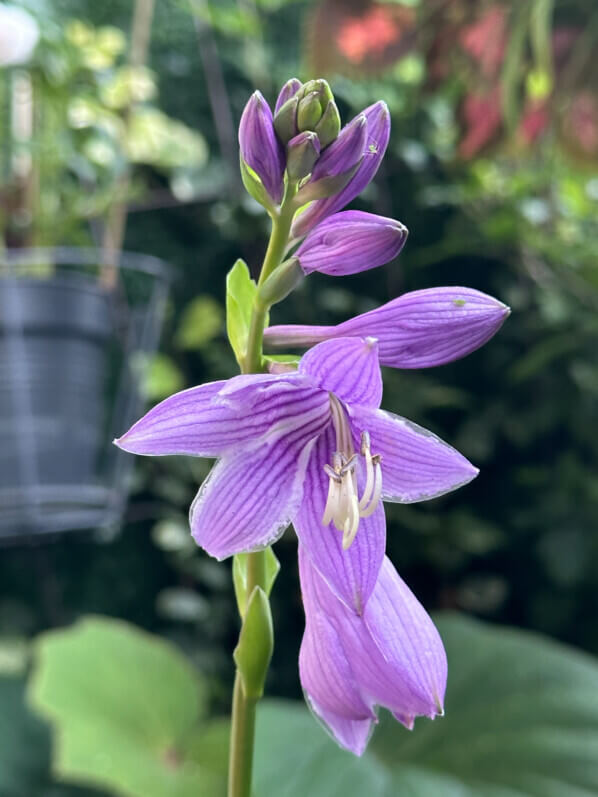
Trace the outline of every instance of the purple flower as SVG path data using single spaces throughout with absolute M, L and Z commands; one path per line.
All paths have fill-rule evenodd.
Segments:
M 259 91 L 255 91 L 246 105 L 241 118 L 239 128 L 239 141 L 242 160 L 258 175 L 265 189 L 275 204 L 279 204 L 282 198 L 284 185 L 283 178 L 285 167 L 285 157 L 284 150 L 276 135 L 273 124 L 272 112 L 267 102 Z
M 367 138 L 367 122 L 364 114 L 360 114 L 342 129 L 335 140 L 325 150 L 318 160 L 313 170 L 309 183 L 313 185 L 320 180 L 345 174 L 357 166 L 363 158 L 363 153 Z
M 378 409 L 383 391 L 376 342 L 372 339 L 343 338 L 319 344 L 304 355 L 296 373 L 241 375 L 224 382 L 210 383 L 175 394 L 150 411 L 116 442 L 122 448 L 133 453 L 155 455 L 180 454 L 219 458 L 191 506 L 190 521 L 193 538 L 217 559 L 261 548 L 275 541 L 292 520 L 303 548 L 335 594 L 353 610 L 361 613 L 376 582 L 385 551 L 385 518 L 381 500 L 407 503 L 429 499 L 467 483 L 479 472 L 463 456 L 427 431 L 406 420 Z
M 362 615 L 355 614 L 337 599 L 313 565 L 309 557 L 300 546 L 299 565 L 306 624 L 299 657 L 300 678 L 308 703 L 318 718 L 323 721 L 339 744 L 357 755 L 363 754 L 377 716 L 374 708 L 379 705 L 389 709 L 400 722 L 411 730 L 417 716 L 435 717 L 442 714 L 447 672 L 447 662 L 441 639 L 430 617 L 399 576 L 388 558 L 384 558 L 377 581 Z
M 379 266 L 392 260 L 401 250 L 406 240 L 408 231 L 401 223 L 392 219 L 360 211 L 343 211 L 335 214 L 322 222 L 309 233 L 295 253 L 305 274 L 317 271 L 336 276 L 352 274 Z
M 265 329 L 264 340 L 270 347 L 308 347 L 328 339 L 350 336 L 375 337 L 378 341 L 380 363 L 386 366 L 409 369 L 437 366 L 463 357 L 480 347 L 496 333 L 511 312 L 507 306 L 490 296 L 470 288 L 456 287 L 440 287 L 407 293 L 371 311 L 364 313 L 335 326 L 283 325 Z
M 370 183 L 377 171 L 387 147 L 390 135 L 390 115 L 385 102 L 379 101 L 362 112 L 367 122 L 367 134 L 361 162 L 356 172 L 346 186 L 336 194 L 328 198 L 316 200 L 296 218 L 292 228 L 292 233 L 295 238 L 301 238 L 312 228 L 329 216 L 338 211 L 360 194 L 363 189 Z

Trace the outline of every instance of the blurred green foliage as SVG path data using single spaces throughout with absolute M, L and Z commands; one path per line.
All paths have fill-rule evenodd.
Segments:
M 387 506 L 389 555 L 426 607 L 460 609 L 488 620 L 535 629 L 598 654 L 595 608 L 598 589 L 598 436 L 598 348 L 598 165 L 591 149 L 593 116 L 587 61 L 598 33 L 597 10 L 584 0 L 529 2 L 379 3 L 402 11 L 393 24 L 406 39 L 402 48 L 384 50 L 366 79 L 340 52 L 328 74 L 345 119 L 379 97 L 388 102 L 394 123 L 390 146 L 378 177 L 354 206 L 401 219 L 411 234 L 397 263 L 341 281 L 315 274 L 273 314 L 273 323 L 334 324 L 411 289 L 458 283 L 491 293 L 510 305 L 513 313 L 496 338 L 466 360 L 426 372 L 385 372 L 384 406 L 435 431 L 481 467 L 480 477 L 458 493 L 418 506 Z M 79 243 L 90 236 L 86 224 L 105 209 L 120 162 L 119 109 L 134 91 L 151 110 L 159 132 L 163 113 L 178 121 L 152 142 L 141 136 L 142 161 L 125 246 L 161 256 L 178 267 L 161 353 L 148 374 L 146 393 L 151 402 L 179 388 L 232 375 L 236 366 L 224 330 L 225 274 L 241 256 L 255 276 L 268 232 L 267 218 L 240 189 L 234 126 L 251 91 L 258 86 L 271 102 L 287 77 L 311 78 L 313 27 L 322 8 L 331 16 L 344 4 L 293 0 L 262 0 L 252 3 L 193 1 L 194 19 L 185 0 L 157 3 L 149 69 L 133 76 L 123 65 L 117 43 L 129 26 L 130 4 L 123 1 L 34 0 L 27 4 L 45 20 L 46 62 L 39 64 L 39 78 L 52 101 L 43 160 L 48 197 L 41 196 L 40 243 Z M 174 639 L 204 673 L 212 709 L 227 709 L 238 621 L 228 566 L 215 563 L 195 548 L 188 532 L 186 511 L 210 463 L 171 458 L 141 461 L 123 533 L 108 542 L 70 535 L 47 547 L 4 550 L 0 564 L 0 634 L 26 637 L 89 612 L 118 616 Z M 303 620 L 297 582 L 295 540 L 289 531 L 275 549 L 283 569 L 272 593 L 276 644 L 267 690 L 271 695 L 298 696 L 297 656 Z M 486 14 L 499 8 L 504 46 L 491 74 L 473 57 Z M 468 138 L 488 116 L 488 107 L 476 116 L 466 98 L 477 90 L 489 97 L 498 84 L 497 115 L 485 140 Z M 549 121 L 532 141 L 524 137 L 533 103 L 545 102 Z M 558 29 L 578 31 L 564 66 L 549 45 Z M 60 125 L 68 109 L 86 124 Z M 357 17 L 373 3 L 345 3 Z M 173 136 L 183 165 L 170 164 Z M 581 124 L 576 104 L 581 94 L 586 111 Z M 585 131 L 584 142 L 571 140 L 571 130 Z M 144 151 L 155 143 L 156 157 Z M 95 190 L 81 191 L 90 179 Z

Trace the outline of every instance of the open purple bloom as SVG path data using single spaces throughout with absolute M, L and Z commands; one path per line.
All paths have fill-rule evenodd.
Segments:
M 467 483 L 479 472 L 460 454 L 428 431 L 380 409 L 382 383 L 376 343 L 373 339 L 343 338 L 319 344 L 304 355 L 296 373 L 241 375 L 227 381 L 210 383 L 178 393 L 157 405 L 116 442 L 122 448 L 133 453 L 153 455 L 181 454 L 220 458 L 199 491 L 190 512 L 191 531 L 197 543 L 218 559 L 264 547 L 275 541 L 291 521 L 304 548 L 334 593 L 353 610 L 361 613 L 374 587 L 385 551 L 385 521 L 382 500 L 406 503 L 430 499 Z
M 388 709 L 410 730 L 417 716 L 433 717 L 442 713 L 447 673 L 446 655 L 439 635 L 430 617 L 399 576 L 388 558 L 384 558 L 377 581 L 362 615 L 356 614 L 338 600 L 312 563 L 310 557 L 299 547 L 299 566 L 306 625 L 299 658 L 300 678 L 308 703 L 316 715 L 327 727 L 339 744 L 357 755 L 363 754 L 376 718 L 375 707 L 379 705 Z
M 239 128 L 239 143 L 242 160 L 258 175 L 265 189 L 275 204 L 279 204 L 282 198 L 284 185 L 283 178 L 285 167 L 285 157 L 284 150 L 275 133 L 271 109 L 262 95 L 259 91 L 255 91 L 247 103 L 241 117 Z
M 379 266 L 392 260 L 401 250 L 407 238 L 408 231 L 401 223 L 392 219 L 360 211 L 345 211 L 334 214 L 319 224 L 308 234 L 295 253 L 305 274 L 317 271 L 336 276 L 352 274 Z
M 265 330 L 264 339 L 268 346 L 276 348 L 306 348 L 328 339 L 350 336 L 375 337 L 378 341 L 380 363 L 386 366 L 405 369 L 412 369 L 436 366 L 450 362 L 465 356 L 483 345 L 497 332 L 510 313 L 509 308 L 495 298 L 473 289 L 460 287 L 439 287 L 407 293 L 373 310 L 357 316 L 335 326 L 284 325 L 271 327 Z
M 344 188 L 329 198 L 316 200 L 297 216 L 293 224 L 292 232 L 293 238 L 301 238 L 311 229 L 329 216 L 340 210 L 361 193 L 374 177 L 386 150 L 390 135 L 390 114 L 387 106 L 382 100 L 365 109 L 362 113 L 367 121 L 367 134 L 363 151 L 363 157 L 356 172 Z

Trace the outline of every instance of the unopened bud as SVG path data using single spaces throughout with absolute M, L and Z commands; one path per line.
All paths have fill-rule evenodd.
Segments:
M 274 116 L 274 127 L 279 140 L 286 145 L 290 140 L 296 136 L 298 132 L 297 123 L 297 110 L 299 101 L 299 97 L 295 95 L 285 102 Z
M 303 97 L 298 103 L 297 114 L 297 127 L 300 132 L 313 130 L 322 117 L 323 111 L 318 93 L 312 92 Z
M 304 277 L 304 273 L 300 265 L 298 258 L 292 256 L 290 259 L 282 263 L 265 281 L 260 287 L 258 294 L 260 301 L 267 305 L 271 305 L 279 302 L 286 298 L 298 285 Z
M 300 180 L 311 174 L 312 170 L 320 155 L 320 142 L 317 134 L 313 132 L 303 132 L 291 139 L 287 146 L 287 172 L 290 179 L 295 180 Z
M 314 129 L 317 134 L 320 141 L 321 150 L 333 142 L 337 137 L 341 128 L 341 121 L 339 111 L 333 99 L 328 104 L 320 120 L 317 124 Z

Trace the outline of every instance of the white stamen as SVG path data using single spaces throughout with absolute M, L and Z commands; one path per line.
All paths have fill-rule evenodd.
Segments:
M 336 437 L 337 449 L 332 458 L 332 466 L 325 464 L 324 469 L 330 480 L 327 499 L 322 520 L 323 526 L 333 522 L 336 528 L 343 533 L 342 541 L 343 549 L 348 549 L 354 540 L 359 527 L 360 517 L 368 517 L 373 513 L 381 499 L 382 491 L 382 475 L 379 456 L 371 454 L 369 433 L 365 430 L 361 436 L 360 455 L 365 459 L 366 481 L 361 500 L 358 495 L 356 468 L 358 457 L 354 450 L 352 429 L 342 404 L 336 396 L 330 394 L 331 415 Z

